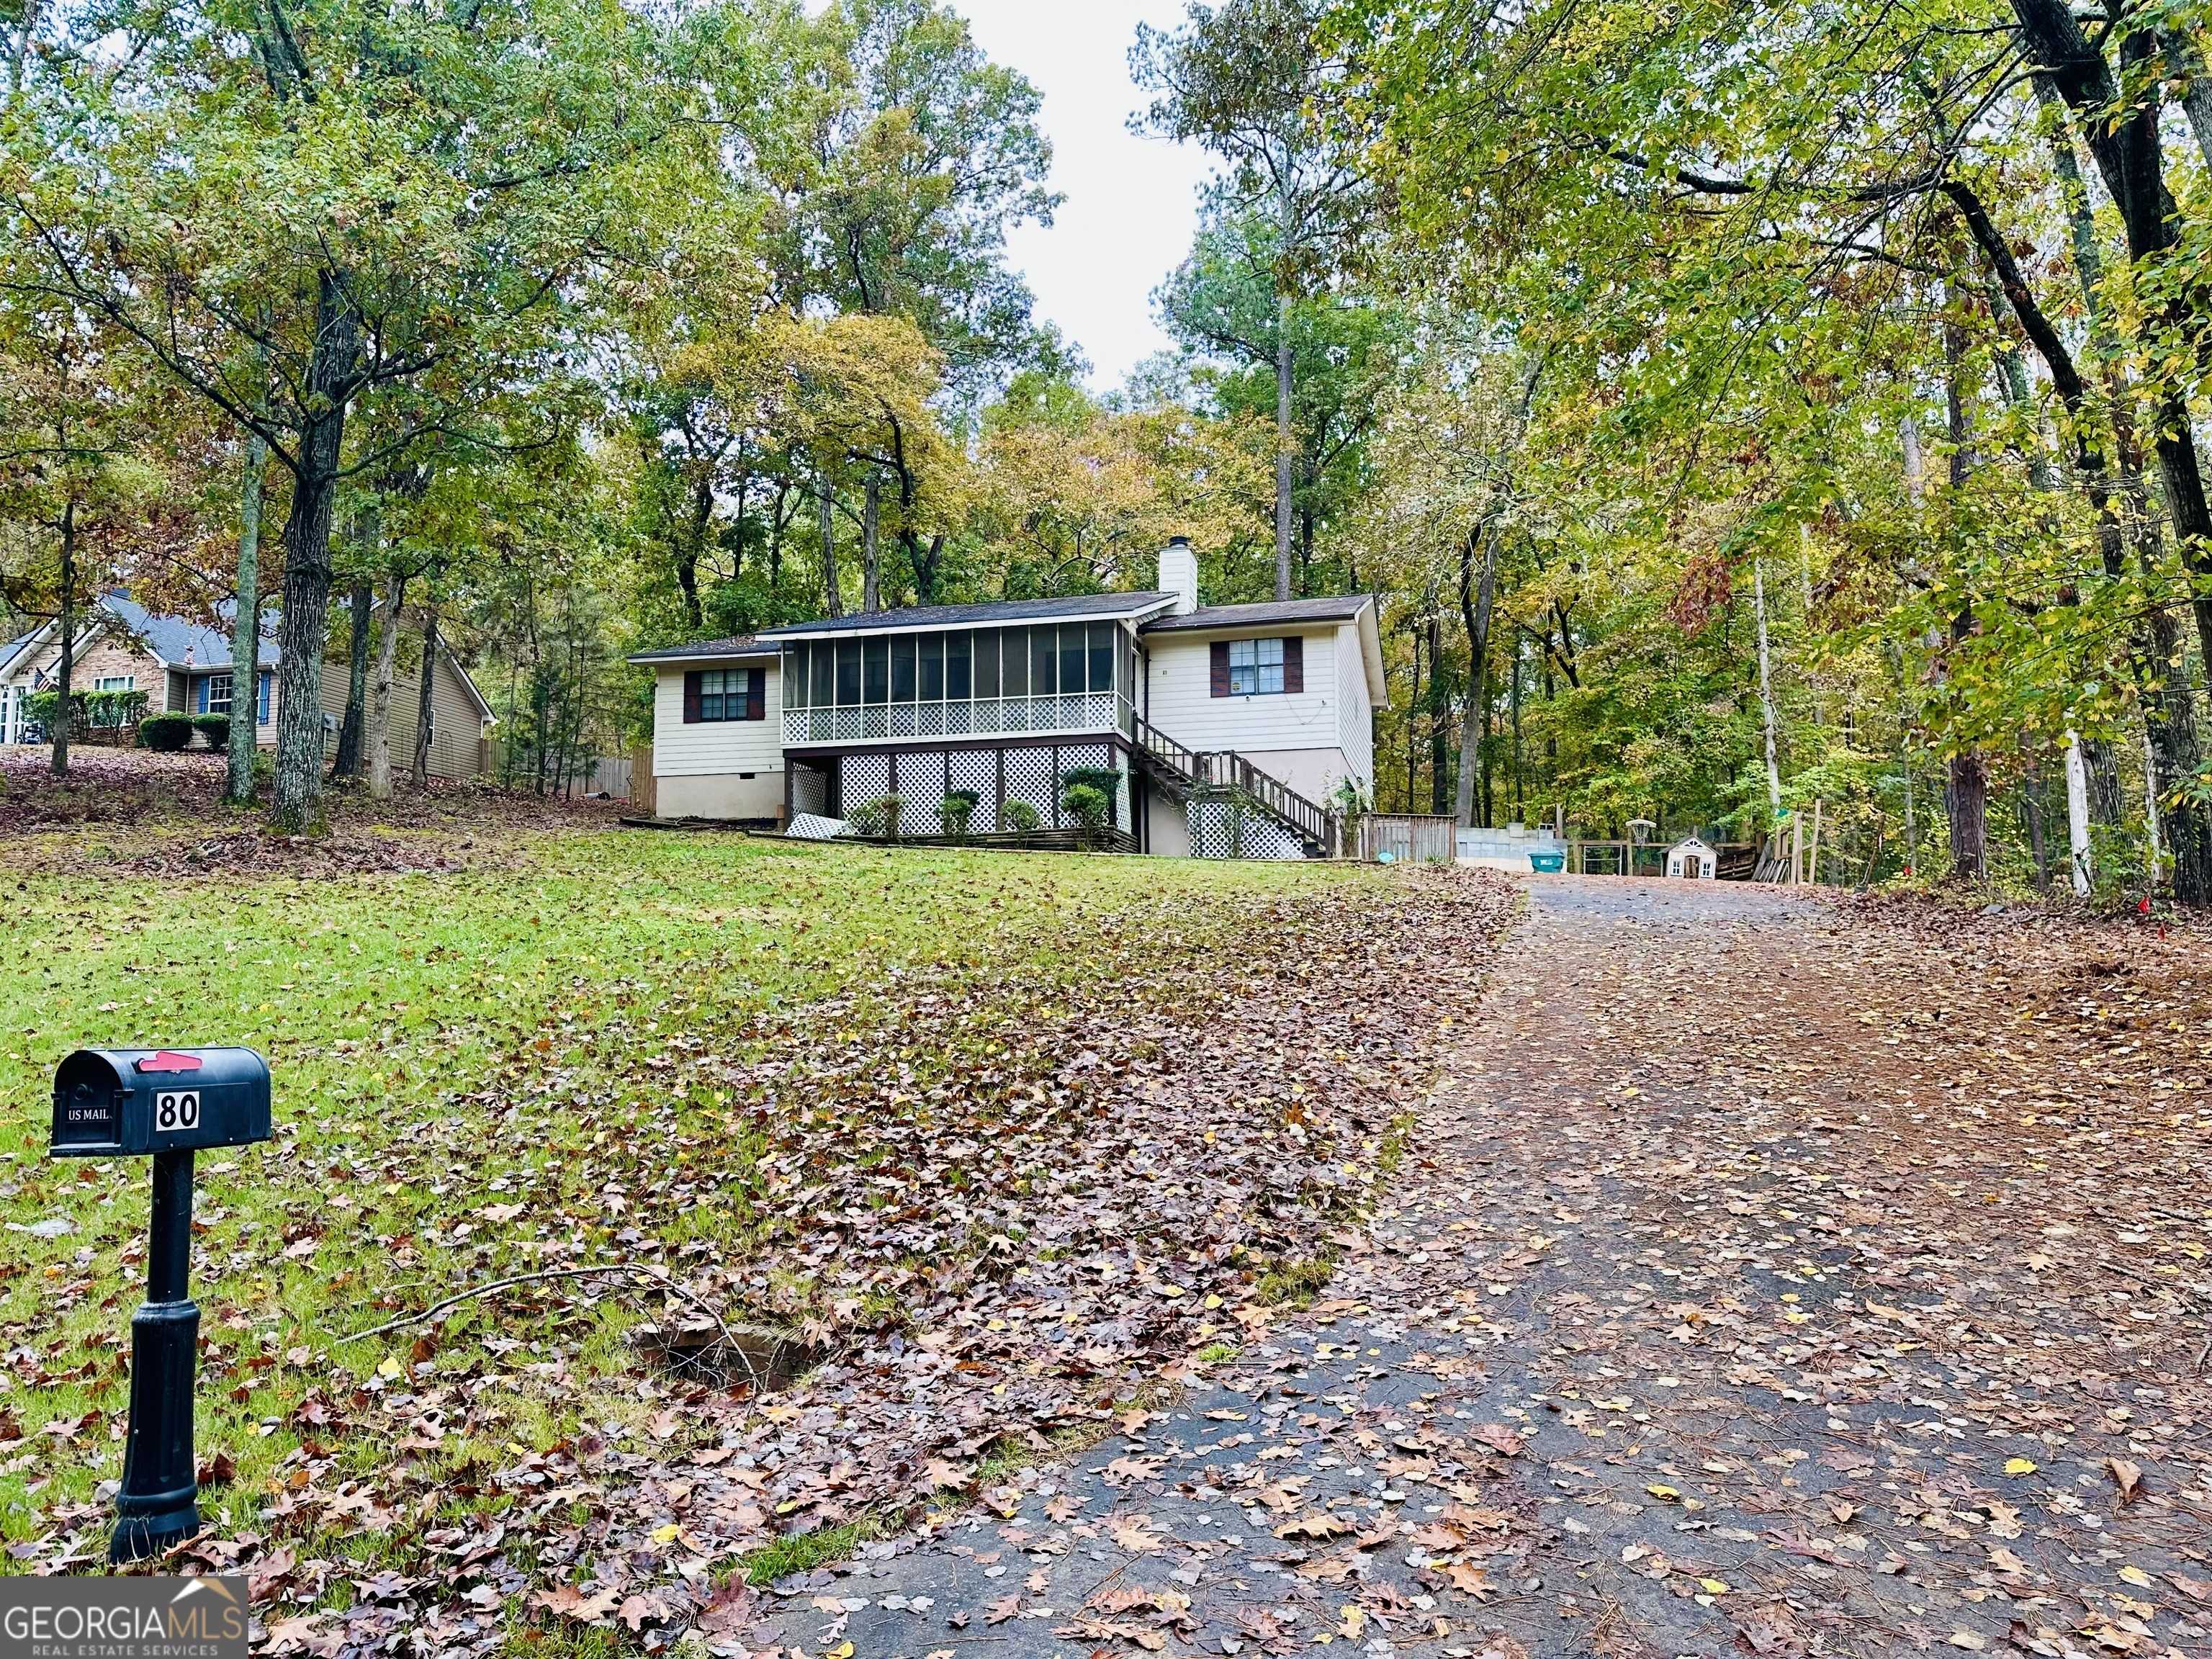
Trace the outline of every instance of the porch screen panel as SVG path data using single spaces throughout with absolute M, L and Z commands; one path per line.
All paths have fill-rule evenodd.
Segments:
M 1088 628 L 1088 649 L 1089 661 L 1088 690 L 1093 693 L 1111 692 L 1114 688 L 1114 638 L 1118 630 L 1110 623 L 1093 623 Z
M 973 695 L 977 700 L 995 699 L 1000 696 L 1001 681 L 1000 665 L 1000 630 L 987 629 L 976 631 L 971 637 Z
M 951 757 L 951 781 L 949 790 L 970 790 L 978 799 L 970 819 L 970 830 L 980 834 L 992 832 L 1000 828 L 997 798 L 997 755 L 994 750 L 965 750 L 954 751 Z
M 1044 697 L 1054 696 L 1057 690 L 1057 629 L 1050 626 L 1031 629 L 1030 659 L 1030 693 L 1033 696 Z
M 895 702 L 912 702 L 916 696 L 915 663 L 917 641 L 909 636 L 897 638 L 890 641 L 890 687 L 889 700 Z
M 1019 698 L 1030 695 L 1030 629 L 1012 628 L 1004 630 L 1002 637 L 1002 695 L 1008 698 Z

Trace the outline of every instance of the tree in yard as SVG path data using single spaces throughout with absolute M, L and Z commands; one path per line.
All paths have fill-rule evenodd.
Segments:
M 465 441 L 489 391 L 518 382 L 565 348 L 556 319 L 607 256 L 646 237 L 666 201 L 714 192 L 710 147 L 684 123 L 694 94 L 674 71 L 680 26 L 583 0 L 513 0 L 432 15 L 362 0 L 313 0 L 306 7 L 84 15 L 83 27 L 116 46 L 94 73 L 66 52 L 25 96 L 38 107 L 2 161 L 13 234 L 34 252 L 13 279 L 23 291 L 78 307 L 136 340 L 167 378 L 263 441 L 291 480 L 284 556 L 275 821 L 296 830 L 317 819 L 322 738 L 319 687 L 332 573 L 331 520 L 342 480 L 386 467 L 430 433 Z M 348 441 L 352 411 L 404 388 L 404 408 L 366 443 Z
M 54 775 L 68 775 L 75 707 L 74 662 L 90 623 L 89 607 L 131 554 L 149 541 L 167 479 L 155 460 L 143 389 L 118 342 L 97 315 L 50 298 L 36 298 L 19 291 L 0 292 L 0 597 L 16 613 L 51 620 L 57 625 L 56 704 L 48 734 Z
M 1316 574 L 1316 546 L 1370 481 L 1364 459 L 1384 384 L 1410 348 L 1407 322 L 1396 310 L 1354 292 L 1328 292 L 1299 300 L 1286 313 L 1277 302 L 1278 233 L 1272 219 L 1250 214 L 1202 225 L 1190 255 L 1153 296 L 1168 331 L 1195 357 L 1194 389 L 1221 413 L 1277 420 L 1281 330 L 1290 331 L 1295 587 L 1309 592 L 1358 586 L 1357 564 Z
M 1318 0 L 1194 0 L 1182 29 L 1168 33 L 1141 24 L 1130 57 L 1133 75 L 1154 96 L 1138 125 L 1180 140 L 1197 140 L 1228 166 L 1212 203 L 1217 220 L 1256 219 L 1271 227 L 1276 428 L 1275 507 L 1276 597 L 1291 598 L 1297 477 L 1294 309 L 1319 291 L 1346 228 L 1356 217 L 1363 198 L 1352 144 L 1341 130 L 1352 110 L 1340 96 L 1343 77 L 1321 26 L 1328 8 Z

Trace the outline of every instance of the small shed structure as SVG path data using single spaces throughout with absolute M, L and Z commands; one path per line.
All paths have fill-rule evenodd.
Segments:
M 1668 878 L 1717 879 L 1718 857 L 1715 849 L 1693 835 L 1674 845 L 1668 852 L 1665 868 Z

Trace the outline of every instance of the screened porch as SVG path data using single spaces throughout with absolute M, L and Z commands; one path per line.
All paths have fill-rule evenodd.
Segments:
M 1114 621 L 1017 627 L 937 630 L 787 642 L 782 658 L 783 742 L 787 745 L 867 742 L 921 737 L 989 737 L 1051 732 L 1133 732 L 1137 651 L 1132 635 Z

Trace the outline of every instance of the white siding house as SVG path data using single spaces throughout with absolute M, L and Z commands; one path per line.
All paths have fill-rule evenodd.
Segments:
M 653 769 L 656 782 L 655 811 L 663 817 L 772 823 L 782 816 L 786 788 L 781 737 L 781 691 L 778 648 L 744 637 L 635 657 L 655 671 Z
M 1132 850 L 1297 857 L 1333 848 L 1341 790 L 1372 799 L 1374 708 L 1387 701 L 1374 600 L 1364 595 L 1200 608 L 1196 561 L 1180 541 L 1162 555 L 1160 588 L 1152 592 L 902 609 L 797 624 L 750 636 L 646 653 L 631 659 L 656 672 L 654 761 L 658 810 L 663 817 L 763 821 L 805 813 L 840 817 L 882 797 L 897 796 L 902 834 L 931 833 L 940 801 L 957 791 L 975 796 L 974 833 L 1019 828 L 1024 805 L 1046 828 L 1062 825 L 1066 777 L 1089 768 L 1115 775 L 1114 844 Z

